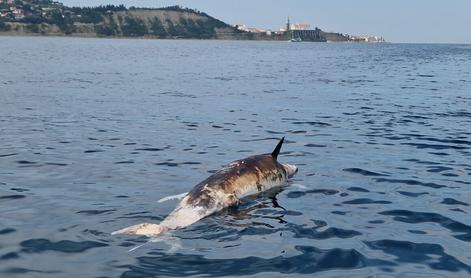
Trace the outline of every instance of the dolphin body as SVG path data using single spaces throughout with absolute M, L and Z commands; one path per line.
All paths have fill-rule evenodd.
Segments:
M 159 224 L 144 223 L 132 226 L 113 232 L 112 235 L 121 234 L 131 234 L 144 235 L 150 237 L 154 237 L 172 230 L 180 229 L 188 226 L 207 216 L 223 209 L 224 208 L 238 204 L 239 200 L 245 197 L 256 194 L 275 187 L 281 186 L 286 183 L 289 177 L 293 176 L 298 170 L 296 166 L 288 164 L 282 164 L 277 161 L 277 158 L 285 138 L 283 137 L 278 144 L 272 153 L 252 156 L 244 159 L 235 161 L 227 165 L 203 181 L 198 184 L 187 194 L 183 198 L 177 207 Z

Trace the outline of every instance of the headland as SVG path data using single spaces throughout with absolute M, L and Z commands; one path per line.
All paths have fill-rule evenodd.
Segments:
M 212 39 L 235 40 L 267 40 L 282 41 L 291 40 L 295 41 L 334 42 L 356 42 L 361 41 L 372 42 L 367 39 L 371 36 L 362 37 L 332 32 L 325 32 L 318 28 L 311 29 L 301 24 L 289 24 L 289 18 L 286 27 L 276 31 L 257 28 L 249 28 L 244 25 L 230 25 L 207 14 L 197 10 L 175 6 L 159 8 L 141 8 L 110 5 L 93 7 L 68 7 L 59 2 L 50 0 L 0 0 L 0 35 L 39 36 L 69 36 L 123 38 L 184 39 Z M 381 42 L 382 38 L 373 42 Z

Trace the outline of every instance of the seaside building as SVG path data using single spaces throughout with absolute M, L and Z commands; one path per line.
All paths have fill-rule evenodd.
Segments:
M 260 28 L 250 27 L 246 26 L 248 25 L 242 24 L 235 24 L 237 25 L 232 25 L 239 30 L 246 32 L 255 33 L 263 33 L 267 35 L 271 35 L 272 33 L 273 32 L 269 29 Z
M 380 43 L 385 42 L 384 38 L 381 36 L 360 35 L 352 35 L 351 37 L 350 35 L 350 40 L 355 42 L 359 42 L 376 43 Z
M 310 24 L 308 23 L 294 23 L 290 25 L 290 29 L 293 30 L 310 30 L 311 28 Z
M 289 17 L 287 17 L 286 29 L 281 28 L 280 31 L 285 33 L 288 40 L 306 41 L 317 42 L 325 42 L 326 40 L 322 35 L 321 30 L 317 28 L 311 30 L 311 25 L 308 23 L 291 23 Z

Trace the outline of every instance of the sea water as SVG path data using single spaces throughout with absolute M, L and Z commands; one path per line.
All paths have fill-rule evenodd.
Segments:
M 376 275 L 384 277 L 470 277 L 471 267 L 471 45 L 314 43 L 235 41 L 210 41 L 0 37 L 0 277 L 175 277 L 194 276 L 313 277 L 363 277 Z M 278 160 L 299 166 L 299 172 L 286 187 L 243 201 L 238 208 L 231 208 L 153 242 L 138 236 L 110 236 L 111 231 L 143 222 L 158 223 L 172 211 L 178 201 L 156 203 L 160 198 L 185 192 L 228 162 L 256 154 L 271 152 L 282 135 L 287 139 Z

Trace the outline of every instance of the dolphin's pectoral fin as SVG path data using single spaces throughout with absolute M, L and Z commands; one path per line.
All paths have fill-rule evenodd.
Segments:
M 158 199 L 158 203 L 161 203 L 167 201 L 177 199 L 175 200 L 179 200 L 185 197 L 189 192 L 184 192 L 186 193 L 176 194 L 178 195 L 173 195 L 162 198 L 159 201 Z
M 167 227 L 156 224 L 147 223 L 143 223 L 141 224 L 135 225 L 116 231 L 112 232 L 111 235 L 126 234 L 131 234 L 144 235 L 150 237 L 159 235 L 168 231 L 169 230 Z

